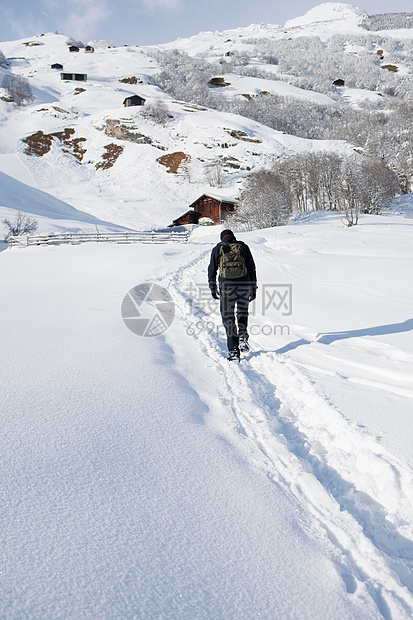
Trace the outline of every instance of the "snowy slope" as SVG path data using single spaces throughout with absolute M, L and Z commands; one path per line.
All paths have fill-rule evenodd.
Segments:
M 327 2 L 314 7 L 302 16 L 289 20 L 285 24 L 285 29 L 308 27 L 312 27 L 317 24 L 322 24 L 323 30 L 326 25 L 330 29 L 335 29 L 342 33 L 351 29 L 356 30 L 362 21 L 367 16 L 366 12 L 352 5 L 343 3 Z
M 86 227 L 88 224 L 90 229 L 93 233 L 98 225 L 102 231 L 114 231 L 120 228 L 110 223 L 100 220 L 87 213 L 79 211 L 70 205 L 55 198 L 51 195 L 23 183 L 10 176 L 0 172 L 0 191 L 1 199 L 0 216 L 2 220 L 6 217 L 12 222 L 17 211 L 34 216 L 39 225 L 37 231 L 38 233 L 62 230 L 82 231 L 87 232 Z
M 332 99 L 325 95 L 302 89 L 281 81 L 268 80 L 261 78 L 248 77 L 231 74 L 225 74 L 225 80 L 229 85 L 222 89 L 222 94 L 230 100 L 235 95 L 247 95 L 254 96 L 257 92 L 262 91 L 277 95 L 284 97 L 293 97 L 310 102 L 326 105 L 330 105 L 334 103 Z
M 44 35 L 33 40 L 40 45 L 28 47 L 21 41 L 2 44 L 2 49 L 10 60 L 12 70 L 30 79 L 36 100 L 26 108 L 6 107 L 1 126 L 0 170 L 26 183 L 29 177 L 31 184 L 80 210 L 116 224 L 136 228 L 164 226 L 180 215 L 202 192 L 215 190 L 208 183 L 205 172 L 205 164 L 221 157 L 230 159 L 232 166 L 226 167 L 226 178 L 223 195 L 237 196 L 239 183 L 248 169 L 263 165 L 276 155 L 317 148 L 349 149 L 344 143 L 318 143 L 281 134 L 248 119 L 175 102 L 158 88 L 150 84 L 151 76 L 156 69 L 155 61 L 139 48 L 99 49 L 93 54 L 70 54 L 67 49 L 66 38 L 60 35 Z M 74 130 L 71 140 L 77 140 L 84 151 L 81 161 L 55 138 L 49 151 L 41 156 L 34 154 L 28 155 L 24 139 L 39 131 L 49 136 L 67 130 Z M 329 102 L 329 98 L 284 84 L 234 76 L 236 84 L 233 96 L 242 91 L 255 93 L 258 88 L 290 96 L 296 93 L 304 98 Z M 171 118 L 165 128 L 143 117 L 141 108 L 122 108 L 123 99 L 132 94 L 138 94 L 148 100 L 162 98 L 167 102 Z M 169 174 L 157 161 L 163 154 L 183 152 L 190 157 L 190 176 Z M 143 137 L 141 144 L 107 135 L 107 121 L 115 121 Z M 88 74 L 87 83 L 61 82 L 59 71 L 49 68 L 55 61 L 64 64 L 64 70 Z M 106 147 L 113 144 L 123 151 L 109 169 L 99 169 L 106 153 Z M 231 138 L 230 131 L 242 131 L 254 142 Z M 134 85 L 118 82 L 122 78 L 135 76 L 139 83 Z M 16 165 L 10 165 L 11 156 Z
M 367 16 L 366 12 L 351 4 L 329 2 L 318 5 L 304 15 L 287 21 L 284 25 L 262 24 L 253 24 L 246 28 L 237 28 L 226 30 L 222 32 L 203 32 L 185 39 L 178 39 L 172 42 L 157 46 L 162 49 L 179 49 L 190 54 L 200 55 L 209 53 L 213 50 L 212 55 L 224 54 L 235 50 L 240 52 L 252 50 L 254 45 L 253 41 L 263 39 L 280 39 L 297 36 L 305 36 L 316 35 L 323 39 L 328 38 L 337 33 L 366 33 L 360 26 L 361 21 Z
M 413 612 L 412 560 L 413 538 L 413 464 L 411 454 L 411 405 L 413 394 L 412 280 L 412 219 L 401 214 L 363 217 L 358 227 L 345 228 L 339 216 L 324 213 L 300 218 L 289 226 L 242 235 L 255 255 L 260 289 L 250 320 L 252 351 L 235 367 L 222 358 L 225 345 L 216 302 L 205 296 L 207 258 L 221 228 L 194 231 L 188 246 L 85 246 L 16 248 L 0 253 L 3 331 L 0 344 L 8 369 L 2 376 L 1 451 L 4 544 L 0 604 L 4 617 L 183 618 L 358 618 L 409 619 Z M 126 329 L 120 314 L 122 299 L 130 288 L 144 282 L 155 282 L 169 289 L 177 312 L 170 328 L 157 338 L 143 338 Z M 274 294 L 274 286 L 293 286 L 286 307 Z
M 250 54 L 246 67 L 278 76 L 277 65 L 263 65 L 252 56 L 256 42 L 315 35 L 325 41 L 338 32 L 352 34 L 367 33 L 359 26 L 365 11 L 343 3 L 326 3 L 316 7 L 300 18 L 291 20 L 284 26 L 262 24 L 221 32 L 204 32 L 189 38 L 155 46 L 96 47 L 94 54 L 68 52 L 67 36 L 48 33 L 21 40 L 0 43 L 0 48 L 8 60 L 8 65 L 0 68 L 0 79 L 9 72 L 28 78 L 34 95 L 33 103 L 20 108 L 0 98 L 0 171 L 22 182 L 45 192 L 78 210 L 114 224 L 134 228 L 163 227 L 187 210 L 188 206 L 205 191 L 229 197 L 236 197 L 249 170 L 267 165 L 273 157 L 282 156 L 305 150 L 346 150 L 352 147 L 343 143 L 305 140 L 282 134 L 246 118 L 176 102 L 153 83 L 153 77 L 159 70 L 155 54 L 160 50 L 177 49 L 194 57 L 204 57 L 216 62 L 234 53 Z M 335 105 L 330 97 L 278 79 L 274 80 L 231 73 L 226 76 L 229 85 L 218 90 L 228 100 L 253 97 L 260 91 L 322 105 Z M 161 98 L 167 103 L 170 118 L 164 127 L 144 118 L 140 108 L 123 108 L 124 98 L 136 93 L 150 102 Z M 353 106 L 366 99 L 380 105 L 381 94 L 365 90 L 344 89 L 335 91 Z M 172 175 L 157 161 L 164 153 L 184 152 L 190 163 Z M 38 132 L 51 136 L 51 150 L 40 156 L 32 152 L 22 140 Z M 224 162 L 223 188 L 212 187 L 206 173 L 206 165 L 217 160 Z M 140 137 L 140 143 L 117 137 L 107 131 L 107 123 L 116 122 Z M 87 82 L 61 81 L 59 70 L 50 68 L 53 63 L 62 63 L 65 72 L 87 73 Z M 110 149 L 118 150 L 109 167 L 102 167 Z M 248 141 L 230 138 L 233 130 L 245 132 Z M 55 134 L 71 131 L 71 138 L 64 143 Z M 120 81 L 132 77 L 136 78 L 136 85 Z

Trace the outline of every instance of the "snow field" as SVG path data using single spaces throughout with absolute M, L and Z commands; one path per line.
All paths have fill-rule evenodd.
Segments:
M 284 486 L 272 482 L 231 446 L 241 435 L 237 430 L 222 434 L 203 395 L 209 373 L 195 390 L 180 370 L 179 349 L 163 338 L 139 338 L 127 330 L 120 317 L 120 306 L 125 292 L 141 281 L 163 281 L 175 263 L 177 272 L 186 263 L 200 264 L 198 246 L 116 246 L 93 244 L 73 247 L 41 247 L 1 252 L 2 315 L 8 330 L 2 334 L 2 352 L 8 363 L 7 375 L 2 375 L 2 504 L 3 558 L 1 582 L 1 608 L 6 617 L 72 618 L 159 617 L 171 618 L 332 617 L 375 618 L 377 607 L 362 587 L 350 599 L 320 530 Z M 219 383 L 209 383 L 209 394 L 217 393 L 220 412 L 232 418 L 236 370 L 228 377 L 227 400 L 221 398 L 224 376 L 218 353 L 213 348 L 206 356 L 195 340 L 180 336 L 183 327 L 179 317 L 170 334 L 184 346 L 196 374 L 217 355 Z

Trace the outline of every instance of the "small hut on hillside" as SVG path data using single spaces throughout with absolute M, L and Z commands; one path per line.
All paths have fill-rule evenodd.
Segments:
M 74 52 L 79 52 L 80 50 L 78 46 L 72 45 L 69 48 L 69 52 L 76 53 Z
M 85 48 L 85 53 L 94 53 L 95 50 L 94 49 L 91 45 L 87 45 Z
M 189 224 L 197 224 L 201 218 L 207 218 L 213 221 L 214 225 L 223 223 L 227 216 L 233 213 L 238 203 L 237 201 L 210 195 L 211 194 L 203 194 L 189 206 L 189 210 L 174 220 L 170 227 L 179 226 Z
M 134 95 L 129 97 L 128 97 L 124 100 L 123 104 L 125 107 L 138 106 L 142 106 L 144 105 L 146 100 L 140 96 L 138 95 Z
M 81 81 L 86 82 L 87 80 L 87 74 L 69 73 L 63 73 L 63 72 L 59 75 L 61 75 L 61 80 Z

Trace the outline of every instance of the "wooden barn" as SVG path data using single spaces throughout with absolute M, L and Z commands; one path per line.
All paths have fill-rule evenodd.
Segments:
M 94 53 L 94 51 L 95 51 L 93 47 L 89 45 L 88 44 L 85 48 L 85 53 Z
M 135 95 L 128 97 L 124 100 L 123 104 L 125 107 L 138 106 L 142 106 L 144 105 L 146 100 L 138 95 Z
M 87 75 L 85 74 L 71 73 L 63 73 L 63 72 L 59 75 L 61 75 L 61 80 L 65 80 L 80 81 L 86 82 L 87 80 Z
M 227 216 L 233 213 L 238 203 L 234 200 L 230 200 L 225 198 L 221 198 L 207 194 L 202 194 L 195 202 L 191 204 L 188 210 L 171 224 L 171 227 L 189 224 L 197 224 L 201 218 L 208 218 L 212 220 L 215 225 L 223 223 Z
M 59 63 L 55 63 L 51 65 L 51 67 L 52 69 L 63 70 L 63 65 Z
M 72 45 L 69 48 L 69 52 L 79 52 L 80 50 L 78 46 Z

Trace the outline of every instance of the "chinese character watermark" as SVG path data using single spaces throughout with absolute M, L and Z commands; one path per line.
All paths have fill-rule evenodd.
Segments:
M 254 316 L 258 315 L 265 316 L 276 313 L 282 316 L 291 316 L 292 312 L 292 284 L 270 284 L 266 283 L 261 286 L 261 295 L 253 302 L 249 305 L 249 315 Z M 214 299 L 211 298 L 211 293 L 207 284 L 191 283 L 185 292 L 187 299 L 187 316 L 201 316 L 206 314 L 210 316 L 219 316 L 219 306 Z
M 292 313 L 292 284 L 264 284 L 262 287 L 262 313 L 264 317 L 268 311 L 275 309 L 276 312 L 280 312 L 282 316 L 290 316 Z

